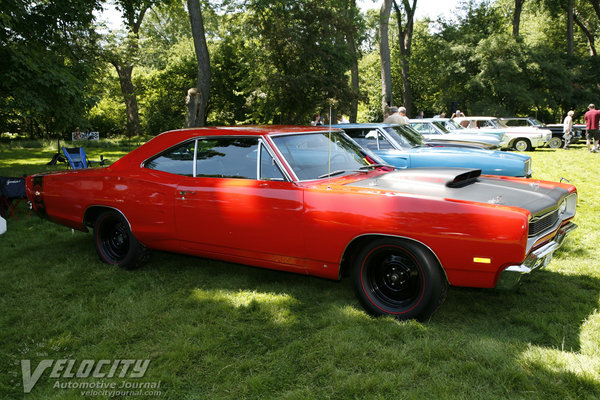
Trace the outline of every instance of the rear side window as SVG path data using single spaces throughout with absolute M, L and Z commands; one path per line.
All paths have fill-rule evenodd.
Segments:
M 193 177 L 193 170 L 195 146 L 196 141 L 190 141 L 171 149 L 155 158 L 145 164 L 146 168 L 158 170 L 174 174 Z

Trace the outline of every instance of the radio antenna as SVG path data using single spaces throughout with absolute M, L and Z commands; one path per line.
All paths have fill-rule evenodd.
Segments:
M 332 128 L 332 111 L 333 105 L 337 103 L 335 99 L 331 98 L 327 100 L 329 100 L 329 129 L 328 136 L 329 134 L 328 147 L 328 185 L 327 189 L 331 189 L 330 183 L 331 177 L 331 150 Z

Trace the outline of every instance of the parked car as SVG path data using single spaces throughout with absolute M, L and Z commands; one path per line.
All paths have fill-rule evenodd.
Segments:
M 470 117 L 459 117 L 453 119 L 458 123 L 464 126 L 468 121 L 468 128 L 474 128 L 497 129 L 504 131 L 508 143 L 508 147 L 520 151 L 530 151 L 543 146 L 550 141 L 552 134 L 550 130 L 546 129 L 541 129 L 530 127 L 509 127 L 502 123 L 498 118 L 482 116 L 472 116 Z
M 454 119 L 446 118 L 438 118 L 440 117 L 434 119 L 442 124 L 446 129 L 452 132 L 453 131 L 460 133 L 475 133 L 496 135 L 500 138 L 503 139 L 501 149 L 508 149 L 508 142 L 506 139 L 505 132 L 501 130 L 497 129 L 473 128 L 467 128 L 457 123 Z M 464 121 L 465 125 L 469 126 L 468 125 L 468 121 Z
M 535 118 L 529 117 L 504 117 L 499 120 L 508 126 L 528 126 L 543 129 L 549 129 L 552 133 L 552 137 L 548 142 L 548 146 L 551 148 L 559 148 L 563 147 L 565 143 L 563 137 L 563 124 L 545 124 Z M 573 124 L 573 136 L 571 139 L 570 143 L 574 144 L 579 142 L 583 138 L 585 138 L 585 133 L 586 125 Z
M 549 148 L 559 148 L 564 147 L 565 142 L 563 138 L 563 124 L 549 124 L 544 127 L 552 131 L 552 137 L 548 144 Z M 569 144 L 575 144 L 585 139 L 586 135 L 586 124 L 574 124 L 573 127 L 572 137 Z
M 535 118 L 531 117 L 503 117 L 498 119 L 505 125 L 509 127 L 525 127 L 544 128 L 544 124 L 540 121 Z
M 443 124 L 436 119 L 411 119 L 408 124 L 428 141 L 443 142 L 457 144 L 466 144 L 473 147 L 478 147 L 488 149 L 494 149 L 503 147 L 503 135 L 492 135 L 466 132 L 450 131 L 445 128 Z
M 426 320 L 443 303 L 449 285 L 488 288 L 510 288 L 518 284 L 521 275 L 546 265 L 574 225 L 571 221 L 575 214 L 577 198 L 576 188 L 569 184 L 508 177 L 481 176 L 479 170 L 430 168 L 393 171 L 374 155 L 369 155 L 340 130 L 316 127 L 261 126 L 182 129 L 161 134 L 107 167 L 34 175 L 27 178 L 27 195 L 36 213 L 57 223 L 85 232 L 92 228 L 97 253 L 103 262 L 125 268 L 138 268 L 147 258 L 148 249 L 181 253 L 338 280 L 349 275 L 361 305 L 371 314 Z
M 530 177 L 532 173 L 530 156 L 523 154 L 480 149 L 449 146 L 439 147 L 426 144 L 420 135 L 415 132 L 407 125 L 377 124 L 343 124 L 334 126 L 340 128 L 363 148 L 371 151 L 388 163 L 398 168 L 437 167 L 443 168 L 454 167 L 463 167 L 481 169 L 483 174 L 525 177 Z

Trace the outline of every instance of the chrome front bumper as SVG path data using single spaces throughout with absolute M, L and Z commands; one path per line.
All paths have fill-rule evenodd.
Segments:
M 578 227 L 575 223 L 570 222 L 562 227 L 551 241 L 530 253 L 521 265 L 513 265 L 509 266 L 502 271 L 498 279 L 496 286 L 497 289 L 510 290 L 515 289 L 518 285 L 523 274 L 529 273 L 533 271 L 545 267 L 551 261 L 554 251 L 560 247 L 564 241 L 565 237 Z

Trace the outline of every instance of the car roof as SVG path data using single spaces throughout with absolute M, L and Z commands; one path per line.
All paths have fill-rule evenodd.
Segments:
M 123 164 L 130 164 L 134 165 L 157 153 L 177 144 L 200 137 L 215 136 L 261 136 L 285 134 L 295 134 L 327 132 L 330 127 L 318 126 L 274 125 L 256 125 L 254 126 L 234 126 L 206 127 L 186 128 L 173 130 L 161 133 L 116 162 L 112 165 L 119 167 Z M 331 130 L 340 131 L 337 127 Z
M 400 126 L 404 124 L 399 124 L 377 123 L 343 123 L 341 124 L 335 124 L 331 126 L 333 127 L 343 129 L 347 128 L 351 129 L 356 128 L 372 128 L 383 127 Z

